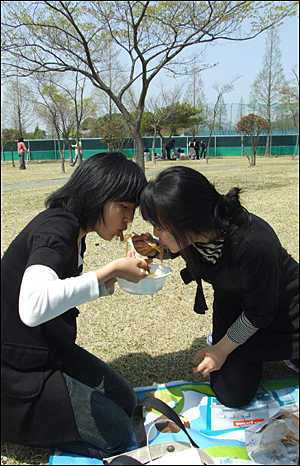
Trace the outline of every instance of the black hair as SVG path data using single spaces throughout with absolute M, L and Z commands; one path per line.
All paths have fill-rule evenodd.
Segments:
M 23 137 L 19 137 L 18 143 L 19 142 L 23 142 L 24 138 Z
M 188 167 L 175 166 L 164 170 L 146 186 L 141 195 L 140 208 L 143 218 L 153 225 L 168 231 L 174 236 L 181 249 L 186 248 L 190 243 L 189 233 L 196 233 L 203 236 L 216 234 L 218 230 L 227 234 L 231 233 L 238 228 L 249 224 L 250 216 L 246 209 L 240 204 L 239 197 L 240 189 L 236 187 L 231 189 L 225 196 L 218 193 L 214 186 L 200 173 Z
M 126 158 L 126 156 L 119 152 L 111 153 L 106 152 L 96 154 L 82 161 L 66 183 L 66 184 L 49 196 L 45 202 L 45 206 L 49 208 L 61 207 L 65 210 L 74 214 L 78 220 L 80 225 L 84 231 L 94 227 L 100 216 L 102 217 L 104 204 L 108 201 L 119 201 L 130 202 L 138 206 L 141 192 L 147 183 L 147 181 L 142 169 L 134 162 Z

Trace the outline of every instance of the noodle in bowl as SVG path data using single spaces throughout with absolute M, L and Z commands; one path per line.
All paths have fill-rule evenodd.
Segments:
M 170 275 L 172 271 L 170 267 L 163 265 L 163 266 L 156 264 L 151 264 L 150 270 L 150 274 L 146 278 L 142 279 L 139 283 L 133 283 L 121 278 L 117 278 L 120 288 L 124 291 L 128 293 L 139 295 L 147 295 L 155 293 L 162 289 L 168 276 Z

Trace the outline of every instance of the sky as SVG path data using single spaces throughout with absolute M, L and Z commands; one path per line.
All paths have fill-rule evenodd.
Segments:
M 223 84 L 231 82 L 233 77 L 237 75 L 243 75 L 240 79 L 235 82 L 233 91 L 224 95 L 224 100 L 227 105 L 227 112 L 233 111 L 232 121 L 236 120 L 234 113 L 237 114 L 241 97 L 243 97 L 244 103 L 248 103 L 252 85 L 257 75 L 262 70 L 263 57 L 267 48 L 265 44 L 267 32 L 264 32 L 253 39 L 246 41 L 239 42 L 231 41 L 219 41 L 213 45 L 207 46 L 205 61 L 210 64 L 218 62 L 220 63 L 213 68 L 202 71 L 201 75 L 203 82 L 207 102 L 213 104 L 216 98 L 216 92 L 212 87 L 214 83 L 218 83 Z M 299 48 L 299 17 L 293 17 L 291 18 L 285 18 L 282 25 L 278 27 L 280 38 L 281 61 L 285 75 L 287 80 L 291 80 L 293 76 L 291 69 L 295 64 L 298 65 Z M 175 85 L 176 79 L 167 77 L 160 73 L 156 79 L 156 82 L 168 80 L 172 80 Z M 154 81 L 149 88 L 149 96 L 159 90 Z M 86 95 L 90 94 L 93 85 L 89 84 Z M 186 50 L 191 54 L 191 49 L 187 48 Z M 229 120 L 232 115 L 228 115 Z
M 212 69 L 203 71 L 202 75 L 206 96 L 208 102 L 214 102 L 216 93 L 211 87 L 215 82 L 224 83 L 230 82 L 235 75 L 242 75 L 244 76 L 234 83 L 234 91 L 224 96 L 225 102 L 238 103 L 242 96 L 245 103 L 249 103 L 249 97 L 252 85 L 257 75 L 262 68 L 263 59 L 266 49 L 265 43 L 267 32 L 264 32 L 255 38 L 247 41 L 241 42 L 220 41 L 217 45 L 208 47 L 206 59 L 209 63 L 220 62 L 217 66 Z M 299 49 L 299 17 L 285 18 L 283 24 L 278 28 L 280 36 L 280 40 L 281 60 L 286 77 L 289 81 L 293 76 L 291 70 L 294 64 L 298 65 Z
M 240 42 L 230 41 L 219 41 L 207 47 L 205 62 L 209 64 L 219 62 L 219 64 L 213 68 L 202 71 L 201 75 L 207 102 L 211 104 L 215 102 L 217 93 L 213 88 L 214 83 L 224 84 L 230 83 L 235 76 L 242 75 L 242 77 L 235 82 L 233 91 L 224 95 L 224 100 L 227 105 L 233 103 L 238 104 L 243 96 L 244 103 L 248 103 L 252 85 L 256 77 L 262 68 L 263 59 L 266 49 L 266 40 L 267 32 L 263 32 L 255 38 L 245 41 Z M 287 81 L 294 77 L 290 69 L 295 65 L 298 65 L 299 47 L 299 17 L 285 18 L 282 25 L 278 27 L 280 38 L 281 61 Z M 151 88 L 152 92 L 154 92 L 154 87 Z

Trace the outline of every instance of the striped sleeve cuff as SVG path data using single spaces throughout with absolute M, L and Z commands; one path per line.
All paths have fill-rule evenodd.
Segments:
M 239 345 L 244 343 L 259 329 L 255 327 L 254 327 L 245 315 L 244 311 L 239 317 L 232 325 L 228 330 L 227 333 L 227 337 L 234 343 Z

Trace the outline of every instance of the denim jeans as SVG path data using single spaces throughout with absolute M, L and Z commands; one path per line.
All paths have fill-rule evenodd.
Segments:
M 132 410 L 136 403 L 136 397 L 135 393 L 128 383 L 116 372 L 105 363 L 79 346 L 75 345 L 72 351 L 61 359 L 61 368 L 69 393 L 80 441 L 61 444 L 55 447 L 70 453 L 97 458 L 109 457 L 124 452 L 130 441 L 133 431 L 131 420 Z
M 78 159 L 78 154 L 75 154 L 75 156 L 73 160 L 73 163 L 70 165 L 75 166 L 76 163 Z
M 25 152 L 23 152 L 19 154 L 19 169 L 21 170 L 26 169 L 25 162 Z

